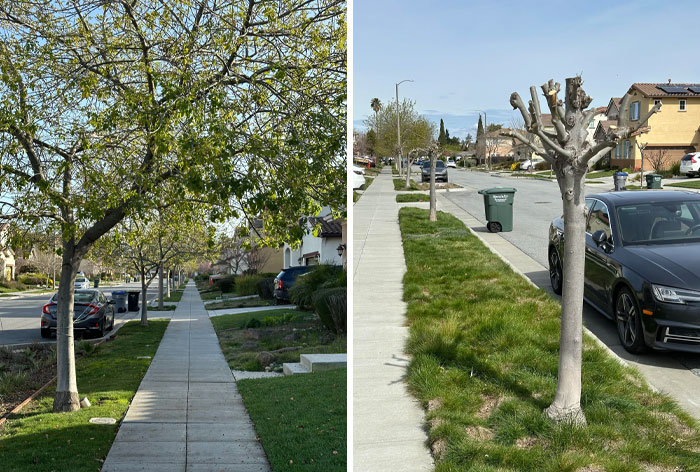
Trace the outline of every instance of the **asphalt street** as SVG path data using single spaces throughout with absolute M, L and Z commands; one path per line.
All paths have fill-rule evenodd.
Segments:
M 443 194 L 452 202 L 468 212 L 484 225 L 475 231 L 485 231 L 486 223 L 483 196 L 478 194 L 477 190 L 493 187 L 511 187 L 516 189 L 514 201 L 514 224 L 512 232 L 500 233 L 501 237 L 510 242 L 543 266 L 547 267 L 548 228 L 551 220 L 562 213 L 561 197 L 556 183 L 537 179 L 507 177 L 481 172 L 449 169 L 449 182 L 463 186 L 467 191 L 453 191 Z M 700 402 L 697 398 L 698 377 L 700 377 L 700 355 L 671 352 L 651 352 L 641 355 L 633 355 L 624 350 L 620 344 L 614 323 L 588 305 L 584 304 L 584 324 L 617 355 L 636 367 L 649 379 L 652 384 L 665 391 L 670 391 L 696 417 L 700 417 Z M 587 185 L 587 194 L 609 191 L 613 185 Z M 559 300 L 548 285 L 542 287 Z
M 40 342 L 55 342 L 55 337 L 46 340 L 40 337 L 40 318 L 43 306 L 48 302 L 52 295 L 51 293 L 33 295 L 27 294 L 14 298 L 0 298 L 0 345 L 7 345 Z M 100 288 L 109 299 L 113 290 L 141 290 L 140 283 L 131 283 Z M 128 312 L 124 313 L 115 313 L 115 325 L 128 320 L 140 318 L 140 312 Z M 151 284 L 148 291 L 148 297 L 149 301 L 157 296 L 157 280 L 156 278 Z

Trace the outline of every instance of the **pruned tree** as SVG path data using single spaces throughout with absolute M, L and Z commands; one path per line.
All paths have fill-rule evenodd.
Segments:
M 346 41 L 345 2 L 341 0 L 280 0 L 273 3 L 238 0 L 224 3 L 207 0 L 182 1 L 16 0 L 0 2 L 0 221 L 13 220 L 31 228 L 48 219 L 60 227 L 62 259 L 61 281 L 73 280 L 91 246 L 126 217 L 189 189 L 213 205 L 211 217 L 218 220 L 267 210 L 266 238 L 281 240 L 300 238 L 299 231 L 286 224 L 305 214 L 315 214 L 324 202 L 338 210 L 345 202 L 345 168 L 346 90 Z M 62 283 L 57 298 L 57 381 L 53 411 L 73 411 L 80 408 L 75 370 L 73 324 L 73 283 Z M 171 183 L 174 190 L 163 191 L 164 183 Z
M 527 145 L 551 164 L 556 175 L 562 198 L 566 236 L 564 244 L 562 313 L 557 387 L 553 403 L 545 410 L 547 415 L 554 420 L 585 424 L 585 416 L 581 408 L 582 317 L 585 256 L 585 184 L 586 172 L 621 140 L 638 134 L 639 130 L 658 109 L 660 105 L 655 105 L 638 122 L 630 123 L 629 118 L 630 95 L 626 94 L 622 99 L 618 126 L 610 129 L 599 143 L 590 144 L 587 139 L 587 127 L 595 113 L 595 109 L 587 109 L 593 99 L 583 91 L 581 76 L 567 78 L 564 100 L 559 99 L 560 85 L 552 80 L 540 86 L 551 114 L 555 132 L 546 131 L 543 126 L 539 99 L 535 86 L 530 87 L 531 99 L 527 107 L 517 92 L 510 95 L 510 104 L 520 111 L 527 130 L 540 139 L 539 143 L 516 130 L 503 131 L 502 135 L 512 137 Z
M 654 172 L 658 173 L 665 169 L 667 166 L 666 160 L 667 150 L 663 149 L 656 149 L 654 150 L 646 151 L 645 156 Z
M 418 116 L 415 120 L 410 122 L 406 128 L 405 142 L 409 149 L 420 151 L 424 150 L 430 143 L 433 139 L 435 130 L 434 124 L 422 116 Z M 406 189 L 410 187 L 411 172 L 412 164 L 419 154 L 408 152 L 407 156 L 406 179 L 405 183 Z
M 427 149 L 427 154 L 430 161 L 430 183 L 429 198 L 430 204 L 429 217 L 429 221 L 433 222 L 437 221 L 436 196 L 436 185 L 435 178 L 436 164 L 439 153 L 438 145 L 436 143 L 432 143 Z

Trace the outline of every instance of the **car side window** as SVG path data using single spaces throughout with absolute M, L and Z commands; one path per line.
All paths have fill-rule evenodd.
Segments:
M 607 206 L 600 201 L 596 201 L 590 211 L 590 216 L 587 223 L 586 232 L 592 234 L 599 230 L 604 230 L 609 241 L 611 238 L 611 232 L 609 215 Z

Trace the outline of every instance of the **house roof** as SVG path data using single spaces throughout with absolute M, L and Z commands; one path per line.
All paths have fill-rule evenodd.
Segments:
M 607 107 L 598 107 L 595 109 L 595 113 L 597 114 L 606 113 L 607 109 Z
M 342 227 L 343 219 L 330 219 L 315 217 L 309 218 L 309 223 L 313 226 L 320 224 L 321 228 L 320 237 L 324 238 L 333 237 L 342 237 Z
M 643 96 L 649 98 L 678 97 L 700 97 L 700 84 L 696 83 L 684 83 L 680 84 L 676 83 L 635 83 L 630 87 L 630 91 L 635 90 L 639 91 Z M 683 88 L 685 92 L 670 93 L 658 88 L 659 86 L 663 87 L 668 86 L 674 86 Z M 692 90 L 688 90 L 688 87 L 691 87 L 698 92 Z
M 607 107 L 605 111 L 606 115 L 610 114 L 611 107 L 613 106 L 617 109 L 619 114 L 620 103 L 621 105 L 621 98 L 617 97 L 612 97 L 614 98 L 611 98 Z

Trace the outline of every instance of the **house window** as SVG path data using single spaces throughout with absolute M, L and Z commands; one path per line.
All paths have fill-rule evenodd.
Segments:
M 640 106 L 640 102 L 636 101 L 631 104 L 630 109 L 630 114 L 629 119 L 633 121 L 639 119 Z
M 619 142 L 615 149 L 615 153 L 614 157 L 617 158 L 621 158 L 622 143 L 621 142 Z
M 624 158 L 626 159 L 630 159 L 633 157 L 632 154 L 632 148 L 631 144 L 629 140 L 625 140 L 627 141 L 624 141 Z
M 679 111 L 686 111 L 686 100 L 682 99 L 683 100 L 679 100 Z

